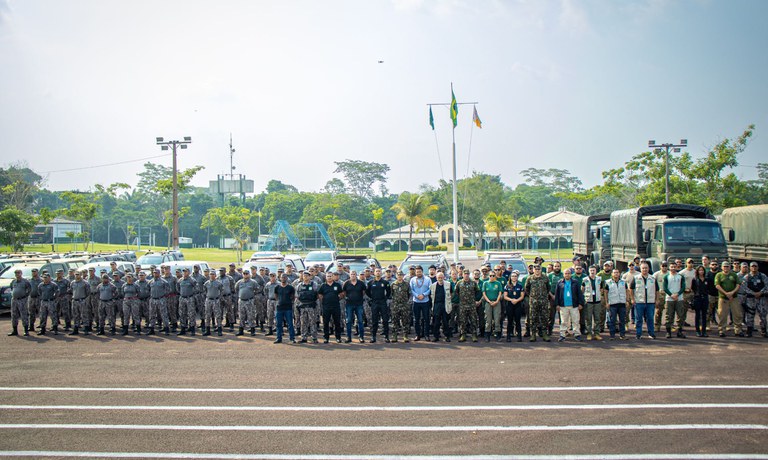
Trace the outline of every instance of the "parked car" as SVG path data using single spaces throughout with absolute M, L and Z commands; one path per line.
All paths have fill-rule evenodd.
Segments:
M 511 266 L 513 270 L 517 270 L 521 273 L 527 273 L 527 264 L 521 252 L 506 252 L 498 251 L 500 252 L 489 251 L 485 253 L 485 257 L 482 263 L 485 264 L 489 264 L 493 267 L 499 264 L 502 260 L 505 261 L 507 266 Z
M 112 270 L 111 266 L 111 262 L 101 261 L 103 262 L 95 262 L 86 264 L 81 267 L 80 266 L 80 270 L 89 270 L 90 268 L 94 268 L 96 276 L 100 276 L 101 270 L 105 270 L 108 274 Z M 124 261 L 116 261 L 117 269 L 124 273 L 128 272 L 135 273 L 135 266 L 133 263 Z
M 425 252 L 411 253 L 409 252 L 399 267 L 399 269 L 407 274 L 409 265 L 421 265 L 425 273 L 430 265 L 434 265 L 439 268 L 440 267 L 448 268 L 449 264 L 443 252 Z
M 41 274 L 46 271 L 54 278 L 57 270 L 62 269 L 67 274 L 70 268 L 78 268 L 86 264 L 86 259 L 80 258 L 71 258 L 69 259 L 56 259 L 52 261 L 26 262 L 21 264 L 13 265 L 7 268 L 0 277 L 0 308 L 5 309 L 10 309 L 11 297 L 10 283 L 15 277 L 15 271 L 18 269 L 22 270 L 22 276 L 26 278 L 30 278 L 32 269 L 36 267 Z
M 297 269 L 297 267 L 292 259 L 288 259 L 283 256 L 278 257 L 272 257 L 252 259 L 245 263 L 242 268 L 247 269 L 251 271 L 256 270 L 260 267 L 266 267 L 271 273 L 275 273 L 280 269 L 284 270 L 289 265 L 290 265 Z
M 162 263 L 160 267 L 170 267 L 172 274 L 178 269 L 182 270 L 182 272 L 184 268 L 188 268 L 191 274 L 194 270 L 194 266 L 199 264 L 200 268 L 201 273 L 202 272 L 207 269 L 211 269 L 208 263 L 204 261 L 193 261 L 182 260 L 178 261 L 174 261 Z
M 151 265 L 160 266 L 161 264 L 175 261 L 184 259 L 179 259 L 177 253 L 169 251 L 162 252 L 148 252 L 136 260 L 136 264 L 142 267 L 147 267 Z
M 321 264 L 327 267 L 331 265 L 335 260 L 338 255 L 336 251 L 328 250 L 319 250 L 315 251 L 310 251 L 304 259 L 305 266 L 312 266 L 317 264 Z
M 381 268 L 379 261 L 375 258 L 370 257 L 363 255 L 359 256 L 351 255 L 339 255 L 336 259 L 336 261 L 327 267 L 327 271 L 332 272 L 338 271 L 338 265 L 342 264 L 349 267 L 349 271 L 353 270 L 359 273 L 367 268 L 371 268 L 372 264 L 376 268 Z
M 296 254 L 287 254 L 284 256 L 285 260 L 291 261 L 293 263 L 294 267 L 297 271 L 301 270 L 305 270 L 306 268 L 303 258 L 300 255 Z

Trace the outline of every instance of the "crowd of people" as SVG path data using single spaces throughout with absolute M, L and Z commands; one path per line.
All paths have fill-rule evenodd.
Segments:
M 760 272 L 757 262 L 743 262 L 732 268 L 731 262 L 711 260 L 704 255 L 699 266 L 693 259 L 663 262 L 658 271 L 651 273 L 651 264 L 636 257 L 624 274 L 609 261 L 602 267 L 587 266 L 576 257 L 566 270 L 559 261 L 546 265 L 538 256 L 523 274 L 504 263 L 471 270 L 459 263 L 444 267 L 412 265 L 405 274 L 393 265 L 383 268 L 372 266 L 358 272 L 339 263 L 337 271 L 327 272 L 321 264 L 296 273 L 291 266 L 272 274 L 265 266 L 251 271 L 234 267 L 201 271 L 199 266 L 174 273 L 166 265 L 124 274 L 113 264 L 110 272 L 76 271 L 51 273 L 34 271 L 28 280 L 17 270 L 12 284 L 12 335 L 59 333 L 60 326 L 70 334 L 116 335 L 119 317 L 122 335 L 134 334 L 223 335 L 225 328 L 236 336 L 263 334 L 281 343 L 287 330 L 289 342 L 317 343 L 321 327 L 323 342 L 366 342 L 366 331 L 370 342 L 449 341 L 507 340 L 551 341 L 555 324 L 559 323 L 559 342 L 571 336 L 576 340 L 601 341 L 607 329 L 609 340 L 626 340 L 631 321 L 635 326 L 635 337 L 655 339 L 657 332 L 666 331 L 666 338 L 686 338 L 687 312 L 693 309 L 695 336 L 707 337 L 712 323 L 721 338 L 730 330 L 738 337 L 752 337 L 755 332 L 755 316 L 759 316 L 759 333 L 767 338 L 768 276 Z

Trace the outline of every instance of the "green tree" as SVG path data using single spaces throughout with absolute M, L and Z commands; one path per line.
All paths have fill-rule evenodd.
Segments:
M 23 164 L 21 163 L 6 168 L 0 168 L 0 204 L 3 206 L 12 206 L 22 210 L 30 210 L 32 206 L 36 193 L 39 189 L 43 181 L 42 177 L 37 174 Z
M 34 216 L 26 212 L 15 207 L 11 206 L 0 211 L 0 243 L 8 246 L 15 252 L 22 251 L 25 243 L 29 241 L 30 236 L 37 222 Z
M 227 206 L 227 207 L 210 208 L 203 218 L 201 226 L 206 229 L 209 228 L 213 234 L 225 237 L 230 237 L 234 239 L 236 243 L 235 248 L 238 262 L 242 262 L 243 249 L 248 245 L 256 222 L 257 216 L 255 212 L 245 207 L 237 207 Z
M 397 212 L 397 219 L 408 223 L 409 227 L 409 234 L 408 245 L 409 251 L 412 247 L 412 237 L 414 228 L 423 228 L 431 222 L 433 226 L 435 222 L 429 218 L 430 214 L 438 209 L 438 206 L 430 203 L 430 197 L 426 194 L 414 194 L 407 192 L 403 192 L 399 197 L 398 202 L 393 205 L 392 209 Z
M 564 169 L 551 168 L 547 169 L 527 168 L 519 173 L 526 177 L 528 185 L 535 186 L 543 186 L 548 188 L 554 192 L 577 192 L 583 190 L 583 182 L 577 177 L 572 175 L 568 170 Z
M 298 193 L 298 189 L 293 185 L 285 184 L 278 180 L 273 179 L 268 182 L 266 189 L 267 194 L 276 193 Z
M 75 221 L 81 222 L 83 230 L 82 234 L 84 242 L 84 250 L 87 251 L 90 243 L 90 231 L 93 222 L 98 212 L 99 206 L 94 201 L 92 195 L 73 191 L 66 191 L 61 194 L 62 199 L 67 203 L 67 207 L 58 210 L 55 214 L 64 216 Z
M 498 245 L 498 249 L 502 249 L 501 236 L 500 238 L 501 233 L 508 231 L 512 228 L 514 223 L 512 217 L 508 215 L 491 211 L 486 215 L 484 220 L 485 224 L 485 231 L 496 234 L 496 237 Z
M 349 192 L 370 201 L 375 194 L 373 190 L 374 185 L 378 182 L 380 195 L 383 196 L 387 194 L 386 182 L 388 173 L 390 168 L 387 164 L 348 159 L 341 162 L 333 162 L 337 165 L 333 173 L 339 173 L 344 176 Z

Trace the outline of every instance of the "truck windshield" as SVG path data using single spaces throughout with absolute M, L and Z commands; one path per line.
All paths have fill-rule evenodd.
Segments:
M 712 244 L 717 245 L 724 244 L 724 239 L 720 223 L 714 222 L 671 222 L 665 224 L 665 242 L 669 244 Z
M 605 226 L 601 228 L 600 237 L 601 235 L 601 243 L 605 246 L 609 246 L 610 244 L 611 238 L 610 240 L 611 234 L 611 227 L 609 226 Z

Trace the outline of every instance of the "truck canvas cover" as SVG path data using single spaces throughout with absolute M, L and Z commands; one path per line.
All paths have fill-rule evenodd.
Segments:
M 610 216 L 611 226 L 611 242 L 612 246 L 631 246 L 638 247 L 643 244 L 642 236 L 643 228 L 638 222 L 642 223 L 643 217 L 652 217 L 661 216 L 669 218 L 676 218 L 680 217 L 689 218 L 710 219 L 714 220 L 714 216 L 709 211 L 706 207 L 684 204 L 666 204 L 662 205 L 655 205 L 616 211 L 612 212 Z
M 573 243 L 583 243 L 581 244 L 592 243 L 593 237 L 591 230 L 591 226 L 596 222 L 610 221 L 610 214 L 601 214 L 599 215 L 577 217 L 573 223 Z
M 732 244 L 743 245 L 768 246 L 768 204 L 756 205 L 725 209 L 722 214 L 720 221 L 723 229 L 735 229 L 735 239 Z

